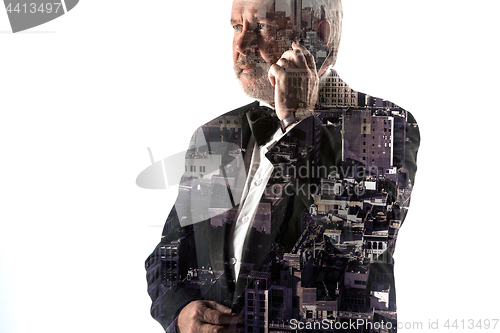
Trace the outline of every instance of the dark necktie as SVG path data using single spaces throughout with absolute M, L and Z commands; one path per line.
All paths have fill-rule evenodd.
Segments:
M 247 113 L 248 122 L 256 142 L 259 146 L 263 145 L 268 142 L 275 133 L 279 127 L 279 120 L 275 112 L 271 109 L 267 107 L 263 106 L 256 106 L 249 110 Z

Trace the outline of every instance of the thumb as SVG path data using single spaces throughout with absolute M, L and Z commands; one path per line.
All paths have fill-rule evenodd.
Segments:
M 275 75 L 276 71 L 275 68 L 274 70 L 272 65 L 268 72 L 268 77 L 271 84 L 274 88 L 276 85 L 276 79 Z

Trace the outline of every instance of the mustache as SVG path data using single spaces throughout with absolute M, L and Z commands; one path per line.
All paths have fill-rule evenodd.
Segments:
M 237 59 L 236 64 L 238 67 L 248 65 L 256 65 L 263 64 L 264 66 L 267 65 L 269 66 L 263 58 L 254 56 L 241 56 Z

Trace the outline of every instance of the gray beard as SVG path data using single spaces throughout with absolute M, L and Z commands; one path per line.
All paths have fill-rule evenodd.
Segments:
M 267 74 L 271 66 L 264 62 L 265 63 L 259 63 L 259 66 L 255 74 L 243 74 L 239 68 L 235 67 L 234 69 L 237 77 L 244 92 L 250 97 L 265 102 L 269 104 L 274 104 L 274 88 L 271 84 L 267 75 Z M 254 77 L 253 81 L 244 85 L 241 80 L 241 76 L 245 75 L 249 77 Z

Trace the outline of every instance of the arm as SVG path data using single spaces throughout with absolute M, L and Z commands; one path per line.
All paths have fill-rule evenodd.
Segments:
M 148 292 L 152 300 L 151 314 L 162 326 L 166 332 L 238 332 L 240 327 L 236 325 L 242 322 L 243 318 L 232 313 L 231 309 L 212 301 L 202 300 L 201 293 L 197 286 L 186 281 L 186 270 L 180 269 L 176 270 L 172 269 L 173 258 L 176 254 L 172 251 L 179 251 L 178 266 L 192 267 L 193 262 L 187 252 L 187 257 L 183 257 L 181 251 L 185 253 L 186 249 L 183 243 L 191 243 L 192 232 L 189 227 L 181 227 L 177 223 L 177 214 L 173 208 L 167 220 L 164 236 L 153 252 L 146 261 Z M 184 266 L 184 260 L 192 263 Z M 172 240 L 175 236 L 180 238 Z
M 180 193 L 178 198 L 168 217 L 164 227 L 161 241 L 146 261 L 148 292 L 152 300 L 151 314 L 162 326 L 166 332 L 197 332 L 212 331 L 228 332 L 232 329 L 237 329 L 236 325 L 240 317 L 231 314 L 231 309 L 211 301 L 203 300 L 203 293 L 200 289 L 200 284 L 196 283 L 195 272 L 198 267 L 199 256 L 194 238 L 194 227 L 192 223 L 197 223 L 193 220 L 194 213 L 191 206 L 199 204 L 191 202 L 193 197 L 190 189 L 186 194 L 186 188 L 190 188 L 190 174 L 184 173 L 185 184 L 181 184 L 184 188 L 184 194 Z M 193 215 L 189 219 L 191 223 L 185 223 L 187 213 Z M 203 135 L 200 128 L 193 137 Z M 207 249 L 203 246 L 199 251 L 206 254 Z M 184 226 L 181 222 L 180 216 L 184 220 Z M 207 223 L 207 221 L 199 221 L 199 223 Z M 201 243 L 207 243 L 203 238 Z M 179 207 L 183 213 L 179 214 Z M 201 265 L 205 265 L 203 259 Z
M 178 223 L 177 214 L 174 207 L 170 213 L 165 226 L 166 234 L 164 233 L 162 240 L 147 259 L 145 265 L 147 273 L 148 293 L 152 299 L 151 314 L 163 327 L 166 332 L 174 332 L 175 328 L 176 320 L 180 310 L 191 301 L 201 298 L 196 289 L 189 289 L 182 286 L 182 282 L 178 280 L 183 275 L 172 276 L 171 272 L 172 262 L 170 255 L 172 246 L 177 247 L 177 251 L 183 244 L 175 244 L 174 238 L 178 239 L 182 234 L 186 234 L 189 238 L 189 232 L 180 227 Z

